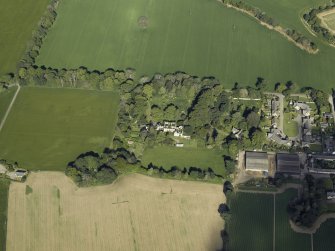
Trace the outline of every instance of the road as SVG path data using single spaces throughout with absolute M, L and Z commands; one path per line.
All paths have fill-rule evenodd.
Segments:
M 21 88 L 19 84 L 16 84 L 17 88 L 18 87 L 14 96 L 2 120 L 0 126 L 0 133 L 2 129 L 10 112 L 14 103 Z M 16 85 L 14 85 L 9 86 L 12 87 Z

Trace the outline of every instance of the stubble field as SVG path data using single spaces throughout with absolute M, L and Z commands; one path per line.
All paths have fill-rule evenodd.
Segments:
M 218 206 L 223 200 L 222 186 L 202 183 L 155 179 L 137 174 L 122 177 L 113 184 L 106 186 L 86 188 L 77 188 L 70 179 L 60 172 L 41 172 L 31 174 L 26 183 L 12 183 L 10 189 L 8 216 L 7 243 L 7 251 L 13 251 L 32 250 L 37 251 L 53 250 L 57 251 L 68 250 L 76 251 L 95 250 L 158 250 L 162 251 L 183 250 L 217 250 L 222 247 L 220 232 L 223 227 L 223 222 L 217 211 Z

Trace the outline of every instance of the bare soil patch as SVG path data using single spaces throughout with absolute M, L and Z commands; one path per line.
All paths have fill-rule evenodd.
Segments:
M 220 232 L 223 227 L 223 222 L 217 211 L 219 204 L 225 201 L 222 191 L 222 186 L 218 185 L 170 180 L 155 179 L 137 174 L 122 177 L 113 184 L 106 186 L 86 188 L 79 188 L 67 177 L 63 173 L 55 172 L 31 173 L 26 183 L 12 183 L 9 192 L 7 242 L 7 251 L 20 250 L 32 250 L 36 251 L 55 250 L 59 251 L 66 250 L 78 251 L 93 250 L 168 250 L 216 250 L 222 247 Z M 31 193 L 25 193 L 28 185 Z

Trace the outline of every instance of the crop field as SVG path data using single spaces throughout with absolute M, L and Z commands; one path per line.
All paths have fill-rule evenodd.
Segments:
M 212 168 L 215 173 L 223 175 L 225 171 L 225 167 L 224 160 L 221 153 L 219 151 L 215 150 L 200 148 L 180 148 L 168 146 L 158 146 L 153 148 L 149 148 L 145 150 L 142 158 L 143 165 L 147 165 L 151 163 L 157 166 L 161 166 L 165 168 L 165 169 L 169 169 L 174 166 L 181 168 L 196 167 L 204 169 Z
M 322 224 L 321 228 L 314 234 L 314 251 L 331 251 L 335 250 L 334 234 L 335 228 L 335 219 L 331 219 L 333 220 L 329 220 Z
M 311 55 L 293 45 L 280 35 L 261 26 L 253 19 L 234 10 L 226 8 L 216 0 L 173 0 L 169 1 L 157 0 L 99 0 L 95 1 L 85 0 L 82 1 L 62 1 L 58 9 L 59 14 L 42 47 L 40 55 L 37 60 L 37 64 L 49 66 L 57 68 L 86 66 L 91 69 L 103 70 L 110 67 L 120 69 L 131 67 L 137 70 L 138 75 L 179 71 L 184 71 L 194 75 L 203 76 L 215 76 L 224 82 L 228 87 L 237 82 L 241 84 L 253 84 L 257 77 L 263 77 L 271 84 L 270 89 L 277 82 L 293 81 L 303 86 L 314 86 L 330 90 L 329 84 L 333 81 L 335 74 L 332 67 L 335 56 L 335 49 L 318 42 L 321 51 L 316 55 Z M 302 9 L 318 4 L 321 0 L 314 1 L 294 0 L 275 1 L 247 0 L 256 6 L 262 8 L 280 22 L 287 23 L 288 27 L 297 28 L 308 36 L 319 41 L 310 34 L 299 20 Z
M 24 168 L 31 170 L 64 170 L 68 163 L 73 160 L 80 154 L 87 151 L 102 151 L 105 147 L 109 147 L 112 141 L 117 118 L 119 98 L 117 93 L 111 92 L 62 89 L 40 88 L 31 88 L 27 87 L 21 89 L 3 128 L 0 134 L 0 158 L 16 161 Z
M 286 251 L 290 250 L 301 251 L 299 250 L 306 251 L 311 251 L 311 239 L 310 235 L 306 234 L 302 234 L 294 232 L 290 226 L 289 221 L 289 217 L 287 211 L 287 206 L 289 201 L 297 195 L 297 190 L 293 189 L 290 189 L 281 194 L 276 194 L 276 217 L 275 240 L 276 244 L 275 251 Z
M 13 87 L 8 90 L 9 91 L 0 92 L 0 124 L 2 120 L 12 99 L 14 95 L 16 90 L 17 90 L 17 87 Z
M 30 174 L 26 183 L 13 183 L 10 188 L 8 211 L 7 251 L 13 251 L 32 250 L 36 251 L 55 250 L 59 251 L 112 250 L 173 250 L 218 250 L 223 247 L 220 232 L 223 227 L 223 221 L 217 212 L 218 206 L 223 200 L 222 186 L 195 182 L 188 182 L 156 179 L 136 174 L 122 177 L 112 185 L 86 188 L 78 188 L 64 174 L 56 172 L 40 172 Z
M 50 1 L 48 0 L 0 0 L 0 21 L 1 25 L 0 30 L 0 75 L 16 71 L 16 66 L 26 48 L 28 42 L 31 38 L 33 30 L 36 28 L 41 16 L 45 11 L 47 6 Z
M 273 218 L 274 214 L 274 196 L 270 194 L 248 193 L 239 192 L 235 194 L 229 199 L 229 203 L 232 215 L 226 226 L 229 237 L 229 246 L 230 250 L 238 251 L 251 250 L 257 250 L 296 251 L 331 251 L 335 250 L 335 245 L 333 240 L 333 236 L 335 229 L 335 219 L 329 220 L 321 225 L 321 226 L 313 236 L 313 250 L 312 246 L 311 234 L 303 234 L 294 232 L 290 226 L 289 219 L 287 212 L 287 206 L 290 200 L 297 195 L 297 189 L 289 189 L 283 193 L 275 195 L 275 219 Z M 275 228 L 272 227 L 275 221 Z
M 231 199 L 229 204 L 232 215 L 230 220 L 227 225 L 227 229 L 229 236 L 229 246 L 228 250 L 241 251 L 249 250 L 268 251 L 273 249 L 273 225 L 274 203 L 273 195 L 241 193 L 236 193 Z
M 7 180 L 0 178 L 0 250 L 6 250 L 6 238 L 7 218 L 7 211 L 8 195 L 8 191 L 10 182 Z

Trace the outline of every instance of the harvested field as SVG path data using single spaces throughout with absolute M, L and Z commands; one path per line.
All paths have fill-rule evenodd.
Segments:
M 136 174 L 122 177 L 113 184 L 106 186 L 86 188 L 77 188 L 71 180 L 62 173 L 54 172 L 31 173 L 26 183 L 12 183 L 10 189 L 8 216 L 7 243 L 7 251 L 13 251 L 32 250 L 36 251 L 55 250 L 59 251 L 66 250 L 76 251 L 95 250 L 168 250 L 216 250 L 223 246 L 219 233 L 223 227 L 223 222 L 217 211 L 218 206 L 223 200 L 222 186 L 195 182 L 187 182 L 156 179 Z

